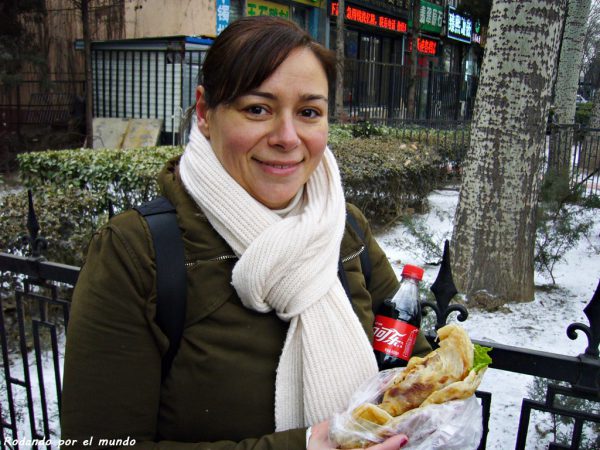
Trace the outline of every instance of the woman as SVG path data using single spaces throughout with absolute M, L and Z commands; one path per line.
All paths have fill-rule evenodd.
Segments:
M 363 227 L 373 268 L 368 291 L 357 256 L 363 243 L 345 222 L 346 209 L 337 165 L 326 145 L 328 130 L 328 97 L 335 75 L 334 57 L 294 24 L 278 18 L 243 18 L 229 26 L 214 42 L 203 65 L 203 84 L 197 88 L 197 123 L 193 125 L 189 143 L 180 160 L 171 161 L 159 177 L 162 192 L 176 207 L 187 259 L 187 308 L 183 340 L 166 379 L 161 383 L 161 358 L 169 344 L 155 322 L 156 293 L 152 243 L 145 220 L 132 210 L 116 217 L 93 238 L 74 296 L 66 350 L 62 418 L 63 438 L 77 439 L 80 444 L 86 439 L 133 438 L 142 448 L 221 449 L 330 449 L 327 418 L 343 408 L 360 383 L 377 371 L 371 347 L 373 309 L 394 292 L 398 282 L 386 258 L 372 237 L 365 218 L 352 206 L 347 207 Z M 356 255 L 344 263 L 352 298 L 350 302 L 336 276 L 339 256 Z M 394 436 L 372 450 L 397 449 L 406 442 L 405 436 Z

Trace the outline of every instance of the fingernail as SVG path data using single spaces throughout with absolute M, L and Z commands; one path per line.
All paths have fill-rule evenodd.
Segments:
M 402 441 L 400 443 L 399 448 L 401 448 L 405 446 L 408 442 L 408 438 L 406 437 L 404 437 Z

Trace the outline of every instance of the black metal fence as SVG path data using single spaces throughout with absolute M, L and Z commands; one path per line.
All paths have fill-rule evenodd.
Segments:
M 83 120 L 84 116 L 83 98 L 84 94 L 84 80 L 54 80 L 50 81 L 27 79 L 10 86 L 0 86 L 0 132 L 15 131 L 19 132 L 22 127 L 28 125 L 66 125 L 68 121 L 77 118 Z
M 180 142 L 179 133 L 184 111 L 195 102 L 195 89 L 206 50 L 173 51 L 169 50 L 111 50 L 93 50 L 94 117 L 143 118 L 159 118 L 164 120 L 163 143 L 170 144 Z M 350 59 L 345 59 L 344 106 L 347 118 L 352 121 L 383 121 L 390 124 L 409 118 L 408 106 L 409 67 L 400 65 Z M 417 76 L 415 113 L 409 119 L 445 121 L 467 120 L 471 117 L 478 79 L 458 73 L 449 73 L 420 67 Z
M 589 128 L 576 125 L 551 125 L 548 130 L 548 143 L 544 169 L 566 173 L 569 177 L 571 189 L 579 191 L 583 196 L 600 195 L 600 128 Z
M 409 103 L 410 67 L 396 64 L 350 59 L 346 59 L 344 70 L 344 112 L 348 120 L 382 122 L 392 126 L 408 119 L 418 121 L 466 121 L 471 119 L 478 83 L 478 77 L 457 73 L 451 73 L 423 67 L 418 68 L 416 78 L 414 112 L 410 112 Z
M 541 176 L 552 170 L 557 171 L 568 177 L 570 188 L 584 198 L 594 195 L 600 195 L 600 129 L 585 127 L 576 124 L 564 125 L 556 125 L 552 124 L 548 126 L 545 145 L 545 151 L 540 169 Z M 442 158 L 442 162 L 445 173 L 454 177 L 461 175 L 461 168 L 465 161 L 470 144 L 471 131 L 471 123 L 467 121 L 424 120 L 393 119 L 392 123 L 393 127 L 391 133 L 396 136 L 418 142 L 424 143 L 434 148 Z M 375 124 L 385 122 L 373 120 Z M 368 127 L 368 123 L 363 126 Z M 442 180 L 447 181 L 447 177 Z
M 207 50 L 187 50 L 183 51 L 163 50 L 112 50 L 93 50 L 92 56 L 94 117 L 129 118 L 157 118 L 163 120 L 162 144 L 179 144 L 179 129 L 186 109 L 195 103 L 195 92 L 201 67 Z
M 0 274 L 2 283 L 0 291 L 0 339 L 2 358 L 2 370 L 0 380 L 0 439 L 5 448 L 57 448 L 60 442 L 59 415 L 61 400 L 61 381 L 63 353 L 69 316 L 71 289 L 78 277 L 79 268 L 45 261 L 39 253 L 44 241 L 38 237 L 34 212 L 29 211 L 30 242 L 37 243 L 34 249 L 36 256 L 26 257 L 0 253 Z M 600 425 L 600 415 L 593 411 L 583 411 L 568 406 L 566 399 L 584 400 L 600 403 L 600 282 L 589 304 L 583 310 L 590 324 L 572 323 L 566 331 L 570 339 L 576 339 L 579 331 L 588 338 L 588 346 L 584 353 L 576 356 L 563 355 L 509 346 L 494 342 L 475 341 L 491 348 L 492 368 L 554 380 L 548 387 L 545 402 L 523 399 L 515 449 L 525 449 L 532 411 L 543 411 L 574 419 L 574 424 L 569 445 L 552 443 L 548 448 L 580 449 L 584 424 Z M 461 305 L 449 303 L 456 290 L 453 284 L 446 244 L 443 261 L 436 282 L 432 287 L 437 302 L 423 302 L 423 308 L 435 312 L 437 329 L 446 323 L 450 314 L 458 313 L 458 321 L 465 321 L 469 312 Z M 484 433 L 479 449 L 485 449 L 493 395 L 488 392 L 477 392 L 482 404 Z M 566 386 L 555 385 L 555 381 L 566 382 Z M 433 333 L 427 336 L 433 344 Z

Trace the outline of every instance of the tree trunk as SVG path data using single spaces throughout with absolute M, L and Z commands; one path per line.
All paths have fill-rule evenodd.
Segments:
M 470 146 L 465 165 L 453 236 L 453 269 L 459 290 L 469 295 L 483 290 L 500 302 L 532 300 L 534 295 L 534 268 L 535 220 L 540 166 L 544 152 L 545 128 L 551 95 L 552 74 L 556 68 L 562 20 L 564 16 L 566 0 L 494 0 L 485 54 L 475 107 Z
M 412 9 L 413 29 L 411 38 L 412 42 L 412 50 L 410 55 L 411 61 L 408 84 L 407 113 L 409 119 L 417 119 L 416 91 L 418 82 L 417 67 L 418 69 L 418 40 L 420 29 L 420 0 L 413 0 Z
M 596 95 L 590 100 L 594 102 L 594 106 L 592 110 L 589 123 L 589 128 L 600 129 L 600 89 L 598 89 L 595 94 Z
M 344 37 L 345 1 L 343 0 L 338 0 L 338 15 L 336 21 L 336 26 L 337 30 L 336 37 L 336 49 L 337 71 L 336 78 L 335 101 L 335 112 L 334 116 L 337 120 L 340 123 L 344 122 L 343 94 L 344 90 L 344 60 L 345 56 L 344 51 Z
M 89 0 L 81 0 L 81 7 L 84 47 L 85 71 L 85 113 L 86 135 L 85 146 L 90 148 L 93 147 L 93 100 L 92 91 L 93 87 L 92 80 L 91 40 L 90 36 L 89 19 Z
M 578 161 L 578 168 L 589 176 L 593 176 L 600 171 L 600 90 L 597 90 L 594 96 L 591 100 L 595 103 L 591 113 L 589 124 L 581 149 Z
M 563 34 L 555 90 L 555 120 L 560 124 L 573 124 L 575 119 L 576 100 L 579 83 L 579 77 L 583 54 L 583 45 L 585 37 L 591 0 L 568 0 L 567 12 Z

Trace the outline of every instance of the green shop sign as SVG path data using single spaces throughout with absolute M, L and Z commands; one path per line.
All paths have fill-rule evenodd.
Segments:
M 255 1 L 249 0 L 247 3 L 246 14 L 249 16 L 263 16 L 261 15 L 276 16 L 285 18 L 289 18 L 289 6 L 279 4 L 267 1 L 253 0 Z
M 442 30 L 444 11 L 444 7 L 422 0 L 420 1 L 420 30 L 423 31 L 440 34 Z

